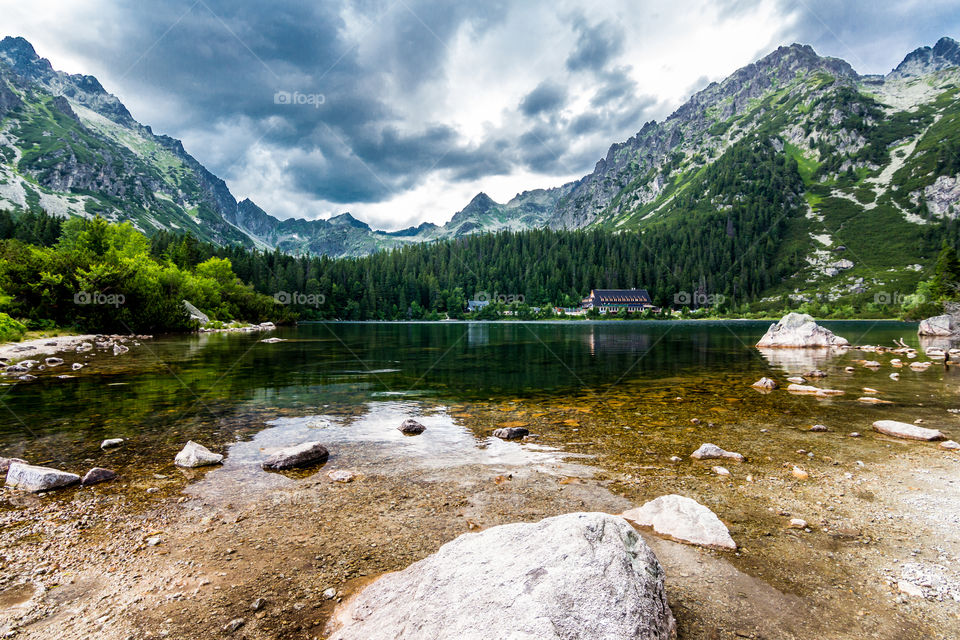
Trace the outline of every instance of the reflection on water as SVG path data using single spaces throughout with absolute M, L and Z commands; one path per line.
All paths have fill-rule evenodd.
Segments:
M 294 478 L 335 469 L 350 469 L 379 474 L 406 473 L 416 469 L 442 468 L 473 464 L 507 468 L 512 466 L 557 463 L 562 459 L 557 449 L 527 442 L 505 441 L 490 436 L 478 436 L 457 421 L 444 406 L 424 406 L 418 402 L 368 402 L 357 416 L 313 415 L 277 418 L 249 439 L 228 445 L 223 466 L 208 472 L 189 488 L 190 493 L 207 498 L 236 496 L 240 491 L 254 491 L 292 483 Z M 332 453 L 324 467 L 287 474 L 263 471 L 259 466 L 263 459 L 277 450 L 308 441 L 321 441 Z M 426 427 L 426 432 L 416 436 L 403 435 L 397 428 L 406 418 L 414 418 Z
M 953 405 L 957 383 L 953 369 L 934 368 L 924 374 L 902 369 L 902 380 L 893 385 L 886 370 L 845 375 L 842 368 L 863 355 L 789 349 L 759 352 L 753 346 L 769 325 L 765 322 L 569 322 L 561 323 L 425 323 L 317 324 L 277 330 L 285 342 L 264 345 L 255 335 L 224 334 L 160 337 L 128 356 L 97 356 L 71 380 L 59 380 L 50 374 L 6 389 L 0 421 L 0 452 L 81 472 L 94 464 L 130 469 L 169 466 L 176 451 L 190 437 L 227 454 L 227 466 L 208 474 L 212 479 L 255 464 L 264 448 L 319 438 L 336 450 L 329 465 L 449 465 L 466 460 L 488 464 L 526 463 L 545 453 L 532 446 L 488 440 L 491 431 L 505 421 L 522 421 L 547 435 L 542 442 L 569 450 L 578 442 L 602 442 L 602 449 L 636 457 L 638 451 L 674 448 L 678 437 L 697 438 L 697 432 L 677 431 L 695 416 L 724 428 L 748 429 L 790 412 L 816 422 L 843 421 L 863 431 L 870 416 L 910 410 L 910 422 L 920 413 Z M 782 377 L 816 368 L 832 371 L 828 386 L 847 390 L 847 395 L 827 400 L 754 393 L 748 386 L 761 376 Z M 838 322 L 824 324 L 855 344 L 892 344 L 897 337 L 917 346 L 916 325 L 906 323 Z M 878 388 L 897 406 L 884 409 L 856 406 L 862 385 Z M 394 428 L 408 415 L 421 415 L 429 430 L 422 438 L 406 439 Z M 115 452 L 101 452 L 98 443 L 109 436 L 127 438 L 127 444 Z M 254 471 L 250 476 L 260 483 L 284 482 L 283 477 Z

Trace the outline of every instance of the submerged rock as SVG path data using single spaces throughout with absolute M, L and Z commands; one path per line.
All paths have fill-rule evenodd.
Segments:
M 494 430 L 492 434 L 495 437 L 507 440 L 522 438 L 530 434 L 527 428 L 521 427 L 505 427 Z
M 960 450 L 960 444 L 952 440 L 947 440 L 939 444 L 940 448 L 947 450 L 953 450 L 955 451 Z
M 815 348 L 848 346 L 849 342 L 845 339 L 835 335 L 829 330 L 818 325 L 810 315 L 796 313 L 788 313 L 779 322 L 772 324 L 765 334 L 755 346 L 762 348 Z
M 822 396 L 842 395 L 846 392 L 840 390 L 820 388 L 808 385 L 790 384 L 787 388 L 788 392 L 799 394 L 804 394 Z
M 327 473 L 329 479 L 335 482 L 347 483 L 351 482 L 355 479 L 356 475 L 354 472 L 346 470 L 335 470 Z
M 106 449 L 118 446 L 124 442 L 124 438 L 112 438 L 103 440 L 100 446 L 101 449 Z
M 280 450 L 270 456 L 261 463 L 262 468 L 266 470 L 281 470 L 308 466 L 325 462 L 329 455 L 327 448 L 319 442 L 313 441 Z
M 691 454 L 692 458 L 700 460 L 711 459 L 730 459 L 743 462 L 744 456 L 738 453 L 727 451 L 711 443 L 703 443 L 696 451 Z
M 688 497 L 672 494 L 659 497 L 639 507 L 623 513 L 623 517 L 634 522 L 641 527 L 650 527 L 658 534 L 678 541 L 701 546 L 733 550 L 737 548 L 727 528 L 711 510 Z
M 872 426 L 875 431 L 891 436 L 900 438 L 929 441 L 936 440 L 944 440 L 945 436 L 941 431 L 917 426 L 912 424 L 890 420 L 880 420 L 874 422 Z
M 828 428 L 824 425 L 821 424 L 817 424 L 812 426 L 809 430 L 809 431 L 814 432 L 827 432 Z
M 115 479 L 117 474 L 113 471 L 108 469 L 98 467 L 94 467 L 87 472 L 82 478 L 81 483 L 83 486 L 87 486 Z
M 35 492 L 64 487 L 80 482 L 80 476 L 48 467 L 36 466 L 18 462 L 13 462 L 9 467 L 6 478 L 6 486 L 31 492 Z
M 411 419 L 407 419 L 397 428 L 403 433 L 409 435 L 416 435 L 425 431 L 426 427 L 415 420 Z
M 388 573 L 367 587 L 333 616 L 340 625 L 330 640 L 366 640 L 370 638 L 403 638 L 407 640 L 456 640 L 468 638 L 505 638 L 551 640 L 582 638 L 665 640 L 675 637 L 676 625 L 666 600 L 663 569 L 649 547 L 623 518 L 601 513 L 571 513 L 531 523 L 501 525 L 478 533 L 467 533 L 441 547 L 438 552 L 400 572 Z
M 221 463 L 223 459 L 223 455 L 214 453 L 202 445 L 189 440 L 182 450 L 175 456 L 175 464 L 180 467 L 193 468 Z

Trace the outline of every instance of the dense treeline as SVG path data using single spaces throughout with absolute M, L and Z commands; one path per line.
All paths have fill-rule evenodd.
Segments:
M 14 217 L 0 214 L 0 312 L 0 329 L 8 326 L 8 334 L 18 328 L 8 321 L 13 318 L 25 328 L 39 329 L 64 325 L 97 332 L 147 332 L 185 330 L 195 326 L 184 308 L 183 299 L 190 300 L 217 321 L 289 319 L 292 314 L 238 279 L 228 259 L 213 256 L 182 269 L 169 258 L 152 256 L 150 241 L 128 223 L 111 224 L 100 218 L 60 220 L 43 213 L 30 213 Z

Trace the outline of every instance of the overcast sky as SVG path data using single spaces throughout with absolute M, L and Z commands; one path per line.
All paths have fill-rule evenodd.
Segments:
M 812 44 L 819 54 L 846 58 L 860 73 L 886 73 L 910 51 L 947 35 L 960 39 L 960 3 L 956 0 L 843 0 L 501 0 L 479 1 L 376 0 L 311 2 L 235 0 L 30 0 L 0 0 L 4 35 L 23 35 L 60 70 L 95 75 L 143 123 L 182 140 L 187 150 L 226 181 L 237 199 L 249 197 L 276 217 L 324 218 L 347 210 L 376 228 L 396 229 L 424 221 L 443 223 L 481 190 L 502 203 L 525 189 L 555 186 L 589 172 L 611 143 L 631 137 L 647 120 L 664 118 L 693 92 L 782 45 L 797 41 Z

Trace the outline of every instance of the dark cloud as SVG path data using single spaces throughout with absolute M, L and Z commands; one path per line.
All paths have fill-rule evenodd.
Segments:
M 556 111 L 564 105 L 566 101 L 566 89 L 558 84 L 549 81 L 545 81 L 540 84 L 532 91 L 524 97 L 519 106 L 521 112 L 528 116 L 535 116 L 546 112 L 548 113 Z
M 622 51 L 624 38 L 623 30 L 615 25 L 605 22 L 594 25 L 588 25 L 585 18 L 581 16 L 576 19 L 573 26 L 578 35 L 576 47 L 566 61 L 566 66 L 570 71 L 592 70 L 597 71 L 603 69 L 611 59 Z

